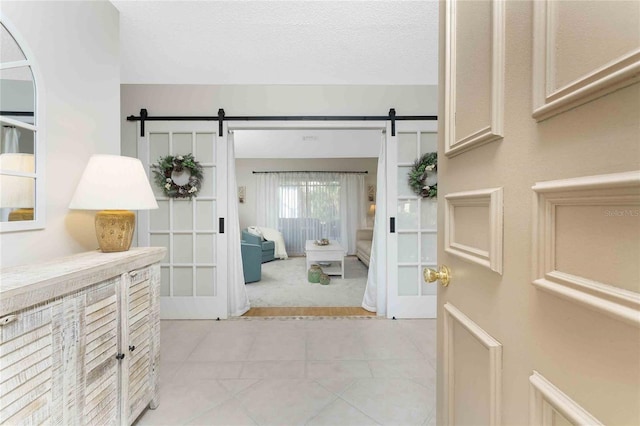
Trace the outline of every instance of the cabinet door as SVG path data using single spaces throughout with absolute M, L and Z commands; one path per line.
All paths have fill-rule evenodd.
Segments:
M 84 368 L 81 385 L 83 390 L 80 414 L 84 424 L 91 425 L 109 425 L 117 423 L 119 402 L 118 396 L 119 368 L 117 359 L 118 349 L 118 335 L 119 323 L 116 290 L 121 281 L 121 277 L 117 277 L 87 289 L 84 295 L 85 308 L 81 316 L 80 322 L 82 329 L 81 335 L 84 340 L 81 345 L 84 349 Z
M 134 271 L 124 277 L 123 282 L 124 288 L 122 293 L 123 313 L 123 351 L 127 354 L 124 361 L 122 388 L 123 402 L 123 423 L 127 420 L 128 424 L 132 423 L 147 406 L 155 396 L 158 358 L 158 343 L 155 338 L 159 328 L 157 294 L 159 267 L 149 267 L 140 270 Z
M 61 366 L 60 357 L 60 347 L 61 301 L 23 310 L 2 318 L 6 323 L 0 327 L 0 424 L 41 424 L 45 422 L 60 423 L 62 400 L 60 392 L 54 392 L 54 382 L 59 383 Z

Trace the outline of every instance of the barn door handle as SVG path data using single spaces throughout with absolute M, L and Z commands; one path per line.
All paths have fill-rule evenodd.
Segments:
M 224 234 L 225 230 L 224 231 L 225 225 L 225 219 L 223 218 L 219 218 L 219 232 L 220 234 Z
M 390 233 L 395 233 L 395 217 L 390 217 Z

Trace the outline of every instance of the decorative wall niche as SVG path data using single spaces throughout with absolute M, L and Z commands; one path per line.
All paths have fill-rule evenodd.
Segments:
M 635 2 L 616 2 L 615 7 L 607 2 L 579 2 L 537 1 L 533 3 L 534 11 L 533 95 L 533 116 L 536 120 L 541 121 L 640 80 L 640 37 L 638 33 L 640 22 L 640 10 Z M 606 32 L 615 32 L 615 37 L 600 37 L 599 33 Z M 564 28 L 572 28 L 571 34 L 580 34 L 580 37 L 571 36 Z M 615 39 L 615 46 L 609 43 Z
M 486 189 L 448 194 L 445 198 L 445 225 L 444 246 L 446 252 L 490 269 L 502 275 L 503 251 L 503 188 Z
M 445 42 L 445 111 L 444 116 L 445 154 L 451 157 L 480 145 L 503 138 L 504 91 L 504 2 L 500 0 L 460 1 L 453 0 L 446 2 L 446 14 L 447 38 Z M 478 19 L 482 15 L 487 19 Z
M 640 256 L 640 226 L 640 171 L 627 172 L 536 183 L 533 189 L 536 194 L 534 229 L 534 285 L 541 289 L 640 327 L 640 266 L 637 260 Z

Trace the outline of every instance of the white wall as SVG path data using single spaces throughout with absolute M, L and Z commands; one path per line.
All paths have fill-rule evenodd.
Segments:
M 18 31 L 33 55 L 41 80 L 36 82 L 39 102 L 44 102 L 44 138 L 40 142 L 46 146 L 46 222 L 45 229 L 25 232 L 3 233 L 0 237 L 0 255 L 2 267 L 42 261 L 74 253 L 97 248 L 93 222 L 93 212 L 69 212 L 68 205 L 80 176 L 90 156 L 95 153 L 119 154 L 120 150 L 120 133 L 119 18 L 117 10 L 108 1 L 86 2 L 16 2 L 2 0 L 1 17 Z
M 246 202 L 239 204 L 240 229 L 256 224 L 256 176 L 251 172 L 256 171 L 365 171 L 369 172 L 365 177 L 365 191 L 370 184 L 376 186 L 377 170 L 377 158 L 325 158 L 321 159 L 236 159 L 236 167 L 237 185 L 246 187 Z

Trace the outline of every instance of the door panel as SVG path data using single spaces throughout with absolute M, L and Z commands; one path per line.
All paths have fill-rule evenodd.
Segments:
M 198 195 L 190 200 L 165 197 L 161 189 L 152 184 L 160 209 L 139 212 L 139 245 L 160 245 L 168 248 L 167 256 L 161 263 L 161 315 L 163 319 L 227 318 L 227 313 L 226 264 L 226 234 L 220 233 L 218 228 L 219 218 L 224 218 L 226 213 L 226 169 L 227 139 L 219 136 L 217 123 L 205 122 L 148 122 L 146 126 L 146 136 L 138 138 L 138 149 L 139 157 L 147 168 L 166 155 L 178 155 L 192 153 L 203 168 L 204 179 Z
M 640 203 L 640 85 L 637 81 L 640 64 L 640 5 L 636 2 L 514 2 L 492 1 L 492 22 L 477 22 L 483 15 L 456 14 L 457 7 L 470 7 L 466 1 L 446 1 L 441 8 L 440 110 L 444 112 L 439 143 L 439 193 L 448 201 L 440 206 L 438 262 L 451 268 L 452 277 L 448 287 L 438 289 L 438 313 L 449 312 L 451 306 L 504 349 L 500 370 L 503 402 L 497 405 L 485 399 L 478 405 L 476 385 L 487 383 L 471 376 L 486 367 L 487 357 L 467 334 L 463 340 L 454 335 L 464 329 L 457 322 L 452 332 L 438 314 L 438 399 L 438 424 L 463 424 L 465 416 L 486 416 L 487 405 L 496 407 L 496 424 L 640 424 L 640 292 L 638 274 Z M 454 129 L 475 126 L 484 112 L 470 118 L 468 112 L 456 115 L 456 105 L 483 105 L 471 92 L 463 96 L 449 83 L 467 80 L 475 63 L 454 60 L 461 57 L 474 57 L 473 43 L 454 43 L 470 29 L 492 26 L 493 65 L 498 48 L 504 50 L 504 62 L 500 69 L 492 68 L 492 86 L 504 84 L 504 138 L 481 144 L 461 145 Z M 456 374 L 465 375 L 450 379 L 452 361 Z M 467 407 L 469 411 L 457 414 L 457 407 Z
M 426 153 L 437 152 L 435 124 L 430 122 L 396 122 L 396 135 L 393 136 L 389 125 L 387 131 L 387 207 L 388 215 L 395 219 L 395 232 L 389 233 L 387 241 L 388 301 L 387 316 L 399 318 L 434 318 L 437 287 L 431 283 L 424 283 L 422 279 L 422 267 L 436 268 L 436 245 L 437 237 L 436 226 L 437 200 L 417 196 L 408 184 L 408 176 L 414 162 Z

